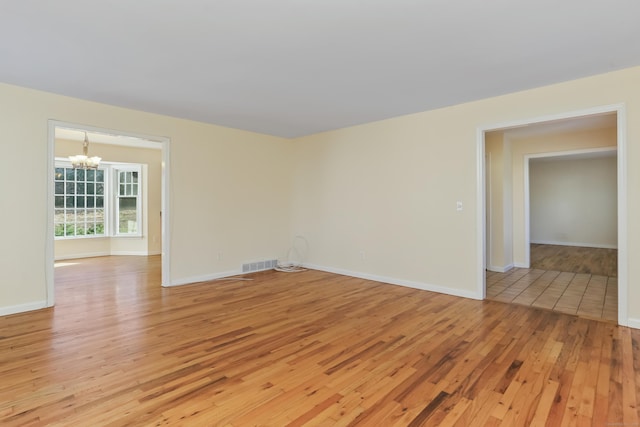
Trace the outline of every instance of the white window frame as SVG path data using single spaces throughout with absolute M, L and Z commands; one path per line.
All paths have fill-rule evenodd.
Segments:
M 114 236 L 123 237 L 142 237 L 142 183 L 142 164 L 121 164 L 114 164 L 112 168 L 113 184 L 112 201 L 113 199 L 113 214 L 111 223 Z M 120 232 L 120 205 L 119 200 L 121 197 L 126 198 L 136 197 L 136 231 L 132 232 Z M 135 186 L 138 194 L 132 195 L 120 195 L 120 184 L 119 180 L 121 172 L 136 172 L 138 175 L 138 180 Z
M 102 208 L 104 217 L 104 230 L 103 234 L 75 235 L 67 236 L 66 234 L 62 236 L 54 236 L 54 239 L 59 240 L 81 239 L 102 238 L 109 237 L 109 221 L 110 197 L 108 196 L 110 183 L 109 182 L 109 173 L 107 168 L 101 167 L 99 168 L 104 174 L 103 187 L 104 185 L 103 196 L 103 204 Z M 56 157 L 54 172 L 56 168 L 60 168 L 71 169 L 71 162 L 67 159 L 57 159 Z M 54 192 L 54 212 L 61 208 L 56 208 L 55 203 L 55 197 L 60 196 Z M 78 225 L 77 220 L 72 224 Z M 67 224 L 66 220 L 61 224 Z M 65 193 L 64 198 L 69 196 Z M 58 181 L 54 178 L 54 183 Z M 74 198 L 78 194 L 74 193 Z M 79 208 L 74 207 L 74 211 Z M 65 205 L 65 212 L 67 209 Z M 86 209 L 86 204 L 84 208 Z
M 112 162 L 101 162 L 99 169 L 104 172 L 104 234 L 94 235 L 54 236 L 54 240 L 92 239 L 109 238 L 143 237 L 143 180 L 147 178 L 143 174 L 143 164 Z M 138 186 L 136 198 L 136 214 L 137 228 L 136 232 L 130 233 L 123 233 L 119 232 L 118 224 L 119 214 L 119 206 L 118 202 L 119 194 L 118 180 L 119 172 L 138 172 Z M 61 158 L 55 157 L 54 168 L 71 168 L 71 162 L 66 158 Z M 54 202 L 55 204 L 55 191 L 54 193 Z M 54 212 L 56 208 L 54 204 Z

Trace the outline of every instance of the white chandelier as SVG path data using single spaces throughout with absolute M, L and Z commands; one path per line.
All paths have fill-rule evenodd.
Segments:
M 96 156 L 92 157 L 88 157 L 88 147 L 89 143 L 86 131 L 83 144 L 83 154 L 79 155 L 69 156 L 69 160 L 71 163 L 73 168 L 76 169 L 80 168 L 83 169 L 97 169 L 100 163 L 101 158 Z

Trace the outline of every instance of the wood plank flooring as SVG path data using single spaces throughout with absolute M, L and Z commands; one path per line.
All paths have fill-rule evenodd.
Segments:
M 460 298 L 315 271 L 294 274 L 267 272 L 252 275 L 253 281 L 219 281 L 165 289 L 160 287 L 159 258 L 106 257 L 67 262 L 56 268 L 56 308 L 0 318 L 0 423 L 4 426 L 303 426 L 500 426 L 638 425 L 640 421 L 640 331 L 535 308 Z
M 537 244 L 530 244 L 530 267 L 533 269 L 557 271 L 612 277 L 617 277 L 617 249 L 597 248 L 569 246 Z

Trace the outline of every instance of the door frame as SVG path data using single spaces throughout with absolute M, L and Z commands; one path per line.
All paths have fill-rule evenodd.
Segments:
M 170 249 L 171 245 L 170 224 L 170 194 L 169 190 L 170 174 L 170 138 L 166 137 L 148 135 L 61 121 L 49 119 L 48 126 L 47 169 L 47 220 L 45 253 L 46 306 L 51 307 L 55 305 L 55 283 L 54 270 L 55 258 L 53 228 L 54 220 L 54 183 L 55 161 L 55 129 L 58 127 L 98 133 L 142 139 L 146 143 L 162 150 L 161 185 L 161 210 L 162 214 L 161 223 L 162 254 L 161 269 L 161 286 L 170 286 L 171 279 L 170 270 Z
M 628 223 L 627 200 L 627 145 L 626 104 L 613 104 L 543 116 L 486 125 L 477 127 L 476 137 L 477 181 L 476 219 L 477 237 L 477 245 L 476 249 L 477 257 L 476 294 L 478 299 L 486 299 L 486 202 L 485 133 L 510 128 L 538 124 L 551 121 L 575 118 L 597 114 L 616 113 L 617 127 L 617 186 L 618 198 L 617 202 L 618 214 L 618 325 L 629 326 L 628 309 L 628 248 L 627 235 Z

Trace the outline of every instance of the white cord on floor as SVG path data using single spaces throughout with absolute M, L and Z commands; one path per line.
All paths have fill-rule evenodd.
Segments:
M 302 236 L 295 236 L 292 246 L 289 249 L 287 253 L 287 262 L 278 262 L 278 263 L 274 270 L 281 272 L 291 273 L 307 271 L 302 266 L 304 265 L 304 261 L 308 252 L 308 241 Z M 304 244 L 302 248 L 296 246 L 296 242 L 301 242 Z

